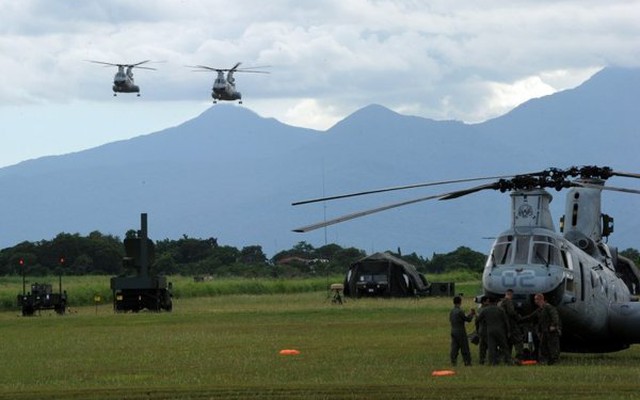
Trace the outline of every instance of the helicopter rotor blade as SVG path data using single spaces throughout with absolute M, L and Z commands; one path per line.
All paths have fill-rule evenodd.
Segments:
M 270 72 L 266 71 L 248 70 L 242 70 L 238 69 L 233 72 L 250 73 L 257 73 L 266 74 L 270 74 Z
M 337 218 L 322 222 L 298 228 L 292 230 L 293 232 L 302 233 L 308 232 L 314 230 L 346 221 L 365 216 L 395 208 L 428 200 L 435 199 L 447 194 L 439 194 L 401 202 L 395 203 L 380 207 L 345 215 Z
M 271 68 L 271 66 L 269 65 L 264 65 L 262 66 L 258 66 L 244 67 L 237 70 L 242 70 L 242 71 L 258 69 L 267 68 Z
M 636 178 L 640 179 L 640 174 L 636 173 L 623 172 L 619 171 L 612 171 L 612 175 L 624 177 Z
M 392 204 L 343 216 L 323 222 L 294 229 L 293 232 L 306 232 L 375 213 L 402 206 L 432 199 L 445 200 L 453 199 L 488 189 L 497 190 L 503 192 L 517 190 L 531 190 L 537 188 L 554 188 L 558 190 L 569 187 L 583 187 L 636 194 L 640 194 L 640 190 L 608 186 L 586 182 L 571 181 L 566 178 L 570 176 L 579 176 L 583 179 L 593 177 L 604 180 L 613 175 L 636 178 L 640 178 L 640 174 L 614 171 L 607 167 L 603 168 L 587 166 L 582 168 L 574 167 L 565 170 L 556 168 L 550 168 L 546 170 L 527 174 L 480 178 L 463 179 L 447 181 L 417 184 L 380 189 L 319 198 L 296 202 L 291 205 L 298 205 L 383 192 L 443 184 L 475 181 L 479 180 L 498 179 L 496 181 L 469 188 Z
M 195 68 L 194 72 L 205 72 L 210 71 L 217 72 L 222 71 L 220 72 L 224 72 L 227 70 L 221 69 L 217 69 L 212 67 L 201 65 L 186 65 L 186 67 L 191 68 Z
M 142 64 L 153 63 L 163 63 L 166 61 L 157 61 L 145 60 L 134 64 L 126 65 L 128 67 L 140 69 L 153 70 L 157 70 L 157 69 L 152 67 L 146 66 L 141 66 Z
M 136 67 L 143 64 L 150 62 L 152 60 L 146 60 L 136 63 L 128 65 L 129 66 Z
M 582 182 L 572 182 L 571 186 L 575 186 L 589 188 L 612 191 L 628 193 L 635 194 L 640 194 L 640 190 L 636 189 L 625 188 L 619 187 L 607 186 Z
M 105 62 L 92 60 L 84 60 L 88 62 L 104 65 L 107 66 L 122 66 L 119 64 L 117 64 Z
M 133 64 L 121 64 L 105 62 L 92 60 L 84 60 L 88 62 L 104 65 L 106 66 L 127 67 L 142 69 L 155 70 L 157 69 L 155 68 L 144 66 L 140 66 L 140 65 L 151 62 L 150 60 L 147 60 Z
M 252 73 L 259 73 L 268 74 L 271 72 L 267 71 L 259 71 L 259 69 L 269 68 L 272 66 L 266 65 L 262 66 L 245 67 L 236 69 L 235 68 L 235 72 Z
M 483 177 L 449 180 L 405 185 L 372 190 L 325 197 L 300 201 L 292 203 L 293 206 L 325 201 L 361 196 L 371 194 L 393 191 L 440 185 L 478 181 L 483 180 L 490 180 L 508 178 L 512 177 L 514 175 L 507 175 L 503 176 Z
M 398 207 L 434 199 L 443 200 L 447 200 L 456 198 L 483 190 L 488 189 L 500 189 L 499 181 L 473 187 L 468 189 L 461 190 L 423 197 L 411 200 L 395 203 L 380 207 L 346 215 L 330 220 L 294 229 L 293 232 L 303 233 L 364 216 Z M 492 179 L 490 178 L 472 178 L 471 180 Z M 453 182 L 445 181 L 445 183 L 451 183 Z M 400 189 L 390 188 L 393 190 L 398 190 Z M 470 180 L 462 180 L 466 181 Z
M 271 72 L 265 71 L 261 71 L 255 70 L 261 68 L 268 68 L 271 66 L 264 66 L 248 67 L 240 69 L 236 67 L 241 63 L 237 63 L 233 68 L 216 68 L 208 66 L 202 65 L 185 65 L 189 68 L 194 68 L 197 70 L 193 72 L 202 72 L 201 70 L 211 71 L 216 72 L 234 72 L 253 73 L 257 73 L 268 74 Z
M 457 198 L 484 190 L 489 189 L 499 189 L 498 182 L 493 182 L 495 183 L 490 183 L 482 185 L 449 193 L 439 198 L 439 200 L 448 200 Z

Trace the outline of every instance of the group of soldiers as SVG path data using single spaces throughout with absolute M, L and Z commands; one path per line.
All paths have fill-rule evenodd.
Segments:
M 464 364 L 471 365 L 471 356 L 465 324 L 475 320 L 475 325 L 479 348 L 479 364 L 497 365 L 501 363 L 509 365 L 528 359 L 534 359 L 543 364 L 553 364 L 558 361 L 560 350 L 561 320 L 555 307 L 546 302 L 543 294 L 539 293 L 534 296 L 536 310 L 529 315 L 523 316 L 516 311 L 513 301 L 513 290 L 508 289 L 503 299 L 484 295 L 481 300 L 481 305 L 478 312 L 473 308 L 467 315 L 461 307 L 462 299 L 459 295 L 453 298 L 454 308 L 450 311 L 451 334 L 451 348 L 450 355 L 452 366 L 456 365 L 459 352 L 461 353 Z M 515 349 L 515 358 L 511 356 Z M 533 329 L 524 329 L 525 326 Z

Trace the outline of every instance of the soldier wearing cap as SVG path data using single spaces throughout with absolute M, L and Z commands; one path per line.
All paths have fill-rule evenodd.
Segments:
M 455 296 L 453 300 L 454 307 L 450 312 L 449 318 L 451 326 L 451 340 L 450 357 L 451 363 L 454 367 L 457 363 L 458 353 L 462 354 L 463 361 L 466 366 L 471 366 L 471 357 L 465 323 L 472 321 L 476 311 L 472 308 L 469 314 L 465 314 L 464 310 L 461 308 L 462 300 L 461 296 Z

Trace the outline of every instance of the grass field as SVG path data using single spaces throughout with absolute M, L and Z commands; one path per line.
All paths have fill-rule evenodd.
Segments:
M 114 314 L 110 305 L 78 307 L 63 317 L 47 311 L 33 317 L 21 317 L 18 310 L 0 313 L 1 358 L 0 399 L 283 399 L 287 398 L 326 399 L 635 399 L 640 397 L 638 383 L 640 350 L 635 347 L 622 352 L 603 355 L 563 354 L 560 364 L 552 366 L 488 367 L 484 366 L 458 367 L 455 376 L 431 377 L 432 370 L 450 369 L 448 359 L 450 298 L 348 300 L 342 305 L 333 305 L 324 290 L 291 294 L 225 295 L 176 299 L 173 313 Z M 281 349 L 298 349 L 299 355 L 279 355 Z M 475 356 L 478 347 L 471 346 Z
M 240 294 L 281 294 L 320 291 L 324 290 L 330 282 L 341 282 L 342 276 L 321 277 L 300 279 L 271 279 L 223 278 L 202 282 L 194 282 L 193 277 L 177 276 L 171 276 L 166 280 L 173 283 L 173 295 L 175 299 L 182 299 L 194 297 L 207 297 Z M 98 295 L 103 303 L 112 303 L 113 295 L 110 286 L 110 276 L 66 276 L 62 278 L 62 289 L 68 292 L 68 306 L 72 308 L 94 304 L 94 298 Z M 16 296 L 23 291 L 23 278 L 19 276 L 0 277 L 0 310 L 12 310 L 16 308 Z M 27 277 L 24 284 L 24 291 L 29 292 L 32 283 L 48 283 L 52 285 L 52 292 L 59 293 L 59 276 L 47 276 L 45 277 Z

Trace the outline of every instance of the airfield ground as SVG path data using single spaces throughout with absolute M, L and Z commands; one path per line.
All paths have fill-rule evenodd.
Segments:
M 347 300 L 343 305 L 333 305 L 324 290 L 301 294 L 239 295 L 177 299 L 172 313 L 114 314 L 110 305 L 80 307 L 63 317 L 49 311 L 33 317 L 20 317 L 18 311 L 0 312 L 0 358 L 3 364 L 0 376 L 0 399 L 288 399 L 582 399 L 634 399 L 640 396 L 637 381 L 640 374 L 640 346 L 616 353 L 600 355 L 563 354 L 559 365 L 550 366 L 488 367 L 484 366 L 458 367 L 454 376 L 432 377 L 431 371 L 450 368 L 448 360 L 449 335 L 447 319 L 451 298 Z M 299 349 L 299 355 L 280 355 L 282 349 Z M 478 347 L 471 346 L 475 356 Z

